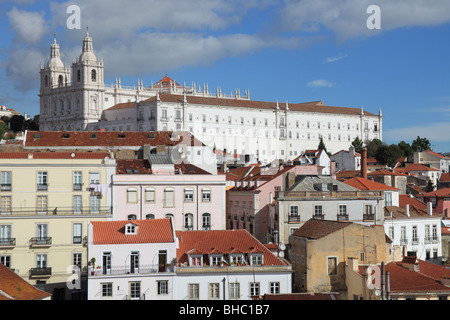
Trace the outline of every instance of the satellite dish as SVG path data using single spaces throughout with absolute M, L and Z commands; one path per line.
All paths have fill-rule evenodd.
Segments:
M 284 258 L 284 251 L 280 251 L 278 254 L 278 255 L 280 258 Z
M 74 158 L 75 158 L 75 153 L 71 153 L 71 157 Z
M 280 249 L 278 250 L 284 251 L 286 248 L 285 244 L 281 243 L 280 243 L 278 247 Z

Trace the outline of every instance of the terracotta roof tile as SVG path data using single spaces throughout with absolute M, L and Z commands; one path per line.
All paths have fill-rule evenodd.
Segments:
M 421 197 L 450 197 L 450 188 L 442 188 L 437 190 L 422 194 Z
M 275 110 L 277 103 L 275 102 L 271 102 L 247 100 L 210 97 L 191 96 L 187 95 L 186 97 L 188 104 L 213 105 L 217 105 L 231 107 L 251 108 Z M 288 103 L 289 110 L 314 113 L 321 113 L 342 114 L 360 116 L 362 110 L 358 108 L 328 106 L 319 101 L 315 102 L 299 103 Z M 183 95 L 167 94 L 159 94 L 160 101 L 176 103 L 182 103 L 184 98 Z M 365 111 L 364 112 L 364 116 L 376 116 L 375 114 Z M 285 110 L 286 107 L 284 103 L 279 103 L 280 110 Z M 144 101 L 148 102 L 155 101 L 157 97 L 153 97 Z
M 411 208 L 413 205 L 414 207 L 422 209 L 426 209 L 427 207 L 427 205 L 425 203 L 414 197 L 410 197 L 409 195 L 404 194 L 400 194 L 399 197 L 399 206 L 403 208 L 406 207 L 406 204 L 409 204 Z
M 343 222 L 323 220 L 314 219 L 310 219 L 304 223 L 301 227 L 294 232 L 294 236 L 302 237 L 312 239 L 319 239 L 337 231 L 351 225 L 351 222 Z
M 106 244 L 120 244 L 143 243 L 163 243 L 174 242 L 174 236 L 172 224 L 170 217 L 164 219 L 142 220 L 112 221 L 92 221 L 93 229 L 93 243 L 97 245 Z M 129 235 L 125 234 L 125 226 L 129 223 L 134 223 L 137 227 L 136 235 Z
M 27 159 L 32 156 L 32 159 L 75 159 L 73 160 L 80 159 L 103 159 L 110 156 L 110 154 L 105 152 L 73 152 L 75 153 L 69 152 L 0 152 L 0 159 Z
M 16 274 L 11 270 L 0 263 L 0 300 L 40 300 L 48 298 L 52 295 L 51 294 L 40 290 L 36 288 L 24 280 Z
M 386 190 L 399 191 L 400 189 L 383 184 L 370 180 L 359 177 L 358 177 L 353 178 L 348 180 L 345 180 L 344 183 L 360 190 Z

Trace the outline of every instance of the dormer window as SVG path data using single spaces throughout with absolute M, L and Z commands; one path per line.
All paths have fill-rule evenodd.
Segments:
M 244 263 L 244 259 L 243 254 L 234 254 L 230 255 L 230 263 L 233 264 L 242 264 Z
M 132 223 L 128 223 L 125 227 L 125 234 L 128 235 L 135 235 L 137 231 L 137 225 L 136 225 Z
M 210 258 L 210 266 L 221 266 L 223 262 L 223 255 L 210 255 L 209 260 Z
M 200 255 L 191 255 L 190 257 L 189 255 L 190 265 L 191 266 L 202 266 L 202 256 Z
M 253 253 L 255 254 L 250 254 L 250 262 L 252 266 L 255 265 L 262 265 L 263 263 L 263 254 L 261 253 Z

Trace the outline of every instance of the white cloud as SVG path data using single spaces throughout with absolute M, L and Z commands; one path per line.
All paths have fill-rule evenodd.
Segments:
M 339 56 L 330 57 L 326 58 L 325 61 L 326 63 L 330 63 L 338 61 L 343 59 L 347 57 L 347 55 L 341 54 L 337 55 Z
M 285 7 L 281 9 L 278 24 L 282 29 L 290 31 L 316 32 L 326 30 L 331 30 L 338 41 L 343 41 L 354 38 L 371 36 L 385 31 L 403 27 L 426 26 L 432 26 L 450 22 L 450 15 L 447 14 L 450 10 L 450 1 L 446 0 L 436 0 L 432 1 L 424 0 L 344 0 L 340 1 L 330 0 L 296 0 L 286 2 Z M 372 15 L 367 13 L 367 8 L 371 5 L 376 5 L 380 7 L 381 11 L 381 30 L 369 30 L 367 27 L 367 19 Z
M 16 32 L 16 41 L 27 44 L 34 44 L 40 41 L 44 34 L 48 33 L 49 29 L 47 24 L 44 18 L 44 12 L 32 12 L 28 11 L 20 10 L 14 7 L 7 14 L 9 21 L 11 29 Z
M 326 87 L 329 88 L 334 87 L 336 84 L 327 80 L 323 79 L 317 79 L 319 80 L 314 80 L 310 82 L 307 84 L 309 87 L 316 88 Z
M 407 128 L 387 129 L 383 129 L 383 140 L 396 141 L 412 141 L 418 137 L 416 136 L 425 137 L 431 141 L 440 142 L 450 142 L 450 136 L 449 132 L 450 128 L 450 122 L 435 122 L 433 123 L 426 124 L 419 126 L 415 126 Z

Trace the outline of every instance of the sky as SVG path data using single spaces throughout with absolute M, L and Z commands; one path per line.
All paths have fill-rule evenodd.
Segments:
M 249 90 L 252 100 L 298 103 L 319 100 L 330 106 L 355 107 L 377 114 L 381 108 L 383 116 L 383 142 L 390 144 L 404 141 L 411 143 L 417 136 L 428 138 L 435 152 L 450 152 L 450 0 L 179 0 L 98 0 L 58 1 L 22 0 L 8 1 L 0 0 L 0 104 L 32 117 L 39 114 L 39 72 L 41 64 L 48 60 L 54 36 L 60 45 L 62 61 L 68 66 L 80 55 L 82 40 L 88 28 L 97 58 L 103 58 L 105 69 L 105 83 L 112 84 L 120 76 L 122 85 L 133 86 L 141 79 L 146 86 L 156 82 L 167 75 L 179 83 L 202 85 L 206 83 L 212 92 L 218 87 L 225 93 Z M 79 11 L 68 11 L 74 4 Z

